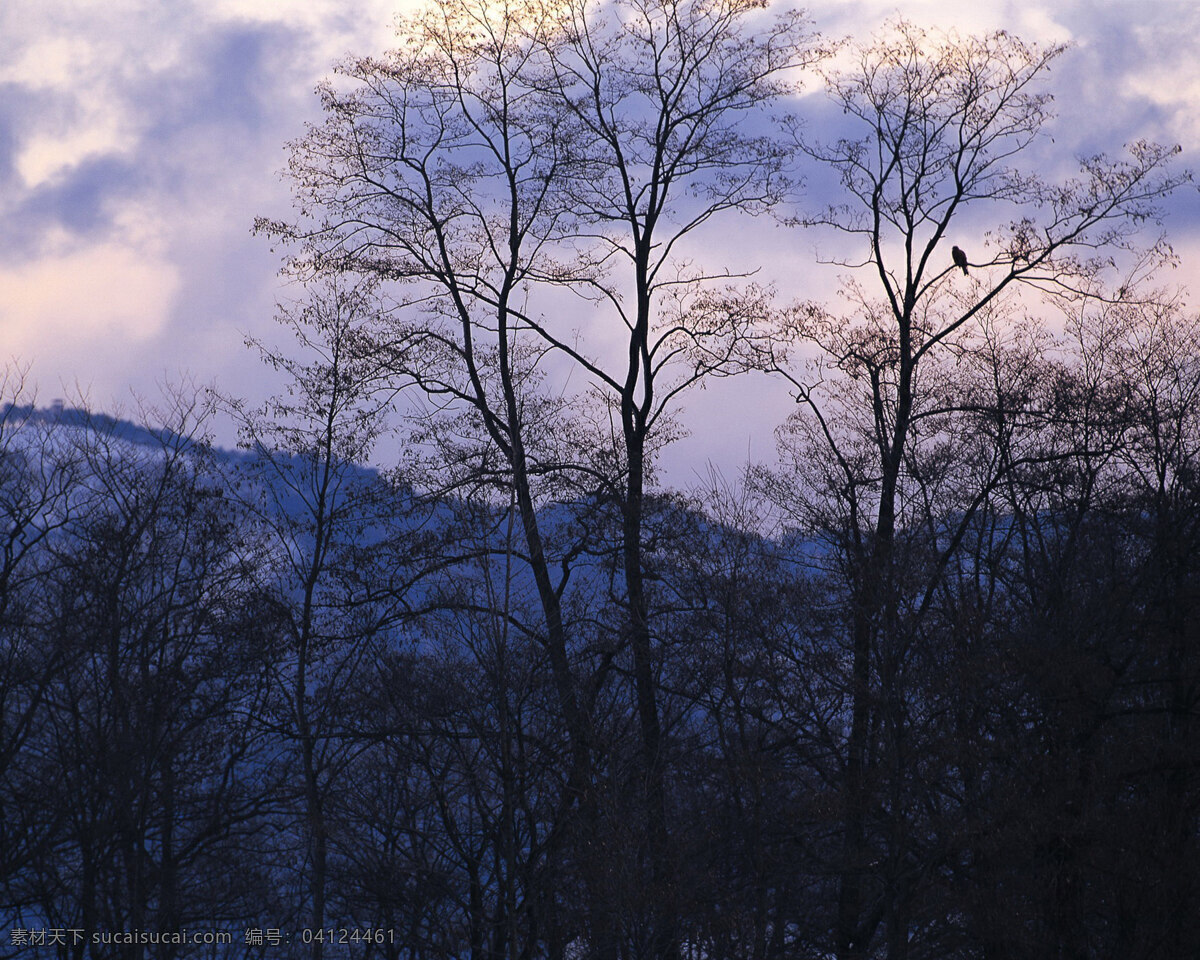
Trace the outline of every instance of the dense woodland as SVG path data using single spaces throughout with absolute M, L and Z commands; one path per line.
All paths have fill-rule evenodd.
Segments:
M 958 960 L 1184 960 L 1200 953 L 1200 319 L 1165 281 L 1173 253 L 1154 227 L 1162 202 L 1190 185 L 1171 148 L 1142 143 L 1080 160 L 1054 152 L 1048 66 L 1064 53 L 1003 34 L 962 38 L 893 21 L 860 46 L 823 41 L 803 18 L 744 0 L 448 1 L 402 22 L 395 52 L 346 62 L 320 91 L 324 117 L 289 149 L 296 219 L 259 222 L 305 294 L 279 311 L 286 343 L 253 343 L 288 388 L 260 408 L 221 391 L 177 390 L 130 420 L 37 407 L 13 365 L 0 396 L 0 895 L 7 930 L 233 931 L 235 945 L 0 946 L 0 956 L 233 957 Z M 682 432 L 688 391 L 730 375 L 783 377 L 797 402 L 776 412 L 779 457 L 701 489 L 671 489 L 655 477 L 658 453 Z M 707 241 L 771 223 L 796 252 L 788 293 L 706 257 Z M 839 297 L 805 299 L 814 243 L 844 278 Z M 224 453 L 206 440 L 218 417 L 237 423 L 243 450 Z M 301 934 L 329 928 L 386 933 L 342 945 Z M 280 929 L 286 943 L 243 944 L 254 929 Z M 803 190 L 804 177 L 834 185 L 831 204 Z

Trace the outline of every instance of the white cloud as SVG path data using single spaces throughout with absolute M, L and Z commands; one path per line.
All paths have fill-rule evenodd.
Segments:
M 1071 31 L 1055 17 L 1056 8 L 1038 6 L 1025 3 L 1010 3 L 1006 9 L 1003 19 L 1009 22 L 995 24 L 994 27 L 1006 27 L 1021 38 L 1043 44 L 1070 42 L 1074 39 Z
M 1176 17 L 1159 18 L 1131 27 L 1131 33 L 1136 36 L 1142 48 L 1155 54 L 1130 73 L 1124 93 L 1128 97 L 1141 99 L 1164 110 L 1177 140 L 1187 143 L 1194 148 L 1200 145 L 1200 121 L 1195 106 L 1200 97 L 1200 12 L 1193 8 Z
M 946 29 L 953 28 L 963 32 L 979 32 L 994 29 L 1002 25 L 1005 18 L 1002 7 L 995 4 L 971 3 L 950 3 L 945 0 L 859 0 L 850 4 L 842 0 L 815 0 L 805 6 L 813 17 L 817 29 L 832 35 L 850 32 L 858 39 L 865 39 L 888 20 L 901 16 L 919 26 Z
M 30 135 L 16 157 L 15 167 L 26 188 L 33 189 L 53 181 L 69 170 L 96 156 L 132 153 L 135 141 L 116 116 L 94 117 L 91 122 L 75 125 L 66 130 L 51 132 L 37 132 Z
M 160 330 L 179 282 L 175 267 L 166 260 L 132 246 L 102 245 L 52 255 L 15 269 L 0 270 L 0 324 L 9 352 L 28 360 L 69 356 L 86 356 L 92 348 L 104 349 L 112 344 L 148 341 Z
M 113 96 L 108 76 L 111 65 L 101 56 L 97 45 L 78 36 L 58 36 L 45 39 L 36 38 L 0 70 L 0 80 L 40 94 L 44 109 L 26 114 L 24 130 L 16 130 L 18 141 L 14 165 L 26 188 L 32 189 L 50 181 L 85 160 L 98 155 L 128 153 L 136 143 L 134 125 L 119 98 Z

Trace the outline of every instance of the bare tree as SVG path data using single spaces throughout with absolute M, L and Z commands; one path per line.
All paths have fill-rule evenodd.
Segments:
M 380 479 L 361 466 L 386 423 L 382 413 L 387 399 L 378 394 L 377 367 L 352 353 L 351 342 L 356 329 L 369 320 L 375 305 L 368 288 L 328 283 L 311 287 L 308 299 L 280 311 L 279 319 L 299 343 L 296 357 L 256 343 L 265 362 L 287 374 L 286 392 L 256 411 L 235 400 L 226 400 L 252 458 L 241 499 L 262 530 L 269 567 L 260 581 L 264 620 L 281 633 L 286 652 L 276 661 L 278 690 L 284 691 L 274 722 L 297 751 L 307 907 L 305 925 L 316 932 L 324 929 L 328 920 L 331 796 L 358 743 L 348 718 L 351 691 L 372 660 L 378 633 L 406 598 L 405 565 L 397 560 L 387 595 L 372 598 L 365 561 L 371 544 L 391 539 L 393 521 L 403 509 Z M 324 939 L 312 940 L 313 957 L 323 955 Z
M 647 948 L 651 957 L 670 956 L 678 951 L 681 935 L 674 912 L 679 880 L 671 855 L 665 781 L 668 752 L 663 741 L 645 545 L 645 497 L 655 443 L 683 391 L 710 376 L 732 373 L 743 314 L 707 288 L 712 278 L 681 264 L 678 257 L 688 237 L 723 211 L 755 212 L 778 204 L 788 188 L 784 149 L 764 122 L 763 106 L 796 89 L 795 73 L 824 55 L 796 13 L 758 33 L 743 25 L 757 3 L 651 2 L 611 11 L 585 3 L 569 3 L 561 22 L 569 42 L 551 50 L 552 87 L 577 129 L 575 141 L 585 146 L 584 173 L 567 187 L 585 228 L 593 232 L 598 259 L 613 264 L 613 279 L 598 278 L 592 283 L 625 333 L 625 357 L 611 368 L 585 363 L 619 417 L 621 483 L 615 492 L 621 515 L 620 558 L 624 579 L 627 628 L 646 782 L 645 816 L 651 879 L 661 914 L 652 920 Z
M 838 261 L 857 272 L 843 289 L 851 309 L 844 315 L 813 306 L 793 313 L 790 334 L 820 351 L 805 375 L 790 374 L 809 424 L 799 428 L 830 467 L 829 488 L 845 507 L 852 703 L 846 752 L 845 833 L 836 951 L 841 958 L 865 957 L 880 922 L 886 925 L 889 957 L 906 957 L 910 927 L 903 909 L 905 864 L 890 857 L 878 875 L 867 835 L 867 821 L 880 775 L 894 788 L 902 770 L 873 771 L 876 731 L 884 729 L 899 751 L 907 729 L 898 698 L 912 626 L 901 628 L 902 596 L 930 597 L 931 582 L 960 538 L 952 529 L 932 538 L 933 554 L 924 565 L 897 554 L 897 534 L 907 528 L 903 504 L 920 502 L 936 446 L 955 450 L 958 417 L 987 406 L 1019 419 L 1035 400 L 1000 380 L 985 398 L 958 377 L 959 360 L 1011 310 L 1021 289 L 1071 296 L 1100 295 L 1104 272 L 1114 256 L 1134 245 L 1140 225 L 1157 217 L 1159 201 L 1188 178 L 1168 167 L 1178 149 L 1134 143 L 1126 159 L 1088 158 L 1076 179 L 1056 185 L 1028 169 L 1045 140 L 1050 98 L 1038 86 L 1063 47 L 1037 48 L 1003 32 L 981 37 L 931 34 L 898 20 L 877 40 L 859 48 L 856 68 L 828 76 L 828 92 L 853 130 L 832 143 L 800 141 L 805 153 L 839 173 L 846 200 L 802 222 L 832 228 L 851 240 L 850 260 Z M 1006 464 L 994 457 L 960 508 L 957 526 L 962 532 Z M 962 232 L 985 220 L 994 226 L 971 242 Z M 950 249 L 953 239 L 965 250 L 965 259 Z
M 56 655 L 59 666 L 45 681 L 38 715 L 8 782 L 20 801 L 21 822 L 37 845 L 14 877 L 26 923 L 98 931 L 179 929 L 208 916 L 251 917 L 259 907 L 250 869 L 239 879 L 214 880 L 235 847 L 254 854 L 268 793 L 254 772 L 257 741 L 247 734 L 246 716 L 256 714 L 264 664 L 259 636 L 243 619 L 252 551 L 203 440 L 204 406 L 189 390 L 179 390 L 170 400 L 163 431 L 131 430 L 128 424 L 75 409 L 57 423 L 50 454 L 71 465 L 70 511 L 48 511 L 39 521 L 51 529 L 41 543 L 40 584 L 31 626 L 40 646 Z M 74 956 L 83 956 L 86 940 L 67 945 Z
M 68 522 L 70 494 L 78 479 L 79 461 L 57 443 L 54 413 L 37 411 L 23 370 L 9 365 L 0 377 L 0 509 L 4 535 L 0 552 L 0 632 L 5 637 L 0 702 L 0 770 L 5 770 L 28 730 L 40 698 L 38 691 L 48 679 L 57 658 L 53 653 L 39 663 L 22 636 L 28 624 L 30 592 L 44 577 L 45 544 Z
M 573 743 L 572 794 L 577 800 L 589 794 L 589 730 L 570 662 L 561 601 L 568 577 L 555 577 L 558 561 L 546 543 L 537 509 L 543 499 L 535 478 L 545 473 L 532 440 L 548 440 L 547 415 L 529 418 L 524 385 L 538 356 L 516 344 L 513 311 L 524 284 L 554 270 L 547 247 L 564 236 L 564 209 L 554 201 L 549 185 L 564 161 L 552 125 L 545 123 L 523 71 L 545 39 L 532 6 L 494 8 L 460 3 L 425 12 L 402 28 L 412 41 L 384 59 L 363 59 L 342 65 L 357 87 L 347 96 L 330 84 L 321 90 L 328 119 L 294 148 L 293 175 L 304 204 L 326 218 L 316 226 L 266 225 L 284 235 L 304 240 L 315 266 L 407 281 L 391 323 L 381 325 L 362 347 L 391 369 L 397 386 L 411 379 L 446 416 L 432 419 L 423 440 L 437 452 L 438 490 L 493 493 L 497 487 L 511 489 L 519 511 L 530 571 L 535 579 L 562 713 Z
M 6 899 L 14 910 L 26 905 L 20 889 L 21 865 L 35 858 L 46 835 L 46 820 L 33 816 L 20 797 L 19 779 L 9 775 L 12 765 L 21 755 L 24 744 L 36 730 L 47 689 L 64 665 L 65 651 L 43 641 L 44 591 L 51 569 L 52 553 L 47 547 L 71 518 L 71 496 L 79 477 L 80 463 L 64 440 L 51 413 L 36 410 L 24 369 L 6 365 L 0 378 L 0 522 L 4 534 L 0 551 L 0 768 L 6 788 L 0 799 L 7 828 L 0 835 L 0 874 L 9 880 Z
M 686 238 L 724 211 L 754 212 L 777 203 L 786 188 L 786 152 L 767 130 L 764 106 L 794 88 L 794 72 L 822 55 L 796 14 L 756 30 L 747 22 L 760 3 L 692 3 L 443 4 L 402 24 L 405 44 L 385 58 L 356 60 L 342 66 L 355 88 L 322 88 L 327 120 L 293 148 L 292 177 L 309 221 L 263 227 L 303 244 L 296 266 L 360 272 L 393 282 L 400 309 L 364 346 L 457 419 L 455 433 L 477 438 L 471 452 L 449 460 L 472 468 L 451 481 L 512 491 L 545 622 L 547 648 L 564 720 L 574 743 L 572 790 L 588 817 L 593 743 L 586 706 L 613 657 L 628 649 L 642 746 L 643 820 L 657 911 L 644 947 L 654 957 L 677 953 L 679 939 L 664 783 L 668 753 L 662 741 L 655 647 L 647 592 L 643 503 L 655 446 L 671 437 L 670 416 L 680 393 L 706 377 L 733 371 L 734 345 L 743 316 L 678 260 Z M 573 672 L 563 598 L 581 541 L 549 547 L 538 508 L 547 497 L 616 504 L 625 625 L 597 673 L 580 681 Z M 568 295 L 579 295 L 590 313 L 608 310 L 626 342 L 612 361 L 577 345 L 575 324 L 561 321 Z M 587 383 L 585 394 L 551 403 L 531 389 L 543 373 L 566 365 Z M 617 930 L 603 930 L 613 912 L 597 905 L 591 946 L 601 956 L 615 955 Z M 546 421 L 570 404 L 580 411 L 589 392 L 594 399 L 591 427 L 577 415 L 548 430 Z

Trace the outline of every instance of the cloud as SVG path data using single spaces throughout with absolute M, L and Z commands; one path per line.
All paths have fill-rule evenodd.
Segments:
M 0 350 L 36 358 L 48 390 L 62 380 L 93 384 L 98 404 L 185 366 L 203 381 L 216 378 L 233 391 L 259 389 L 241 334 L 258 333 L 271 340 L 272 301 L 279 293 L 278 256 L 248 231 L 255 215 L 288 216 L 292 200 L 277 172 L 286 164 L 286 144 L 321 116 L 312 88 L 343 55 L 380 52 L 392 44 L 394 14 L 416 3 L 383 0 L 0 0 Z M 973 32 L 1004 28 L 1030 40 L 1077 43 L 1048 78 L 1061 116 L 1045 153 L 1047 174 L 1074 166 L 1075 153 L 1117 148 L 1134 135 L 1181 141 L 1187 155 L 1200 149 L 1200 124 L 1193 105 L 1200 92 L 1200 15 L 1190 3 L 1098 4 L 1081 0 L 971 4 L 942 0 L 800 0 L 826 35 L 865 37 L 898 11 L 921 25 Z M 721 258 L 738 267 L 764 266 L 759 279 L 801 284 L 813 295 L 812 234 L 728 222 L 697 256 Z M 695 444 L 732 444 L 743 457 L 744 443 L 727 440 L 717 412 L 705 413 L 708 397 L 696 401 Z M 839 117 L 814 94 L 802 105 L 814 134 L 836 133 Z M 1175 202 L 1171 232 L 1187 233 L 1200 219 L 1195 196 Z M 821 176 L 809 173 L 810 201 L 824 188 Z
M 308 61 L 313 42 L 283 22 L 224 21 L 182 4 L 141 4 L 114 0 L 103 5 L 19 1 L 0 10 L 0 80 L 5 94 L 0 111 L 0 201 L 0 341 L 6 354 L 34 359 L 43 376 L 95 384 L 100 396 L 124 394 L 128 380 L 173 364 L 173 341 L 162 336 L 170 328 L 206 328 L 229 321 L 229 305 L 245 300 L 247 278 L 236 261 L 214 275 L 214 261 L 233 250 L 243 260 L 252 218 L 277 185 L 274 171 L 283 163 L 282 142 L 300 130 L 299 116 L 320 67 Z M 225 361 L 213 350 L 185 358 L 205 377 Z M 269 285 L 274 269 L 259 260 L 256 287 Z M 269 318 L 270 304 L 251 297 Z M 240 346 L 240 334 L 220 340 Z M 207 294 L 183 298 L 181 291 Z
M 1159 108 L 1158 116 L 1166 133 L 1170 132 L 1200 148 L 1200 119 L 1196 112 L 1196 103 L 1200 96 L 1200 73 L 1196 66 L 1200 61 L 1200 10 L 1189 4 L 1185 9 L 1172 10 L 1167 16 L 1161 7 L 1149 7 L 1136 24 L 1131 24 L 1127 36 L 1137 49 L 1137 56 L 1130 65 L 1125 90 L 1130 101 L 1151 104 Z
M 135 344 L 151 339 L 160 327 L 180 280 L 173 265 L 162 257 L 130 246 L 102 245 L 46 256 L 31 264 L 0 270 L 0 324 L 6 344 L 22 359 L 37 361 L 68 357 L 113 344 Z
M 0 82 L 7 84 L 11 101 L 18 106 L 8 114 L 14 145 L 14 167 L 24 189 L 40 188 L 76 165 L 98 156 L 126 154 L 136 144 L 137 122 L 115 88 L 112 52 L 98 37 L 72 33 L 69 19 L 63 31 L 20 33 L 0 48 Z
M 849 35 L 864 40 L 887 21 L 900 16 L 920 26 L 931 28 L 955 29 L 962 33 L 975 33 L 1007 28 L 1021 35 L 1029 34 L 1040 40 L 1051 39 L 1047 31 L 1061 32 L 1045 8 L 1025 3 L 952 3 L 945 0 L 851 0 L 817 0 L 804 5 L 814 19 L 817 28 L 831 36 Z

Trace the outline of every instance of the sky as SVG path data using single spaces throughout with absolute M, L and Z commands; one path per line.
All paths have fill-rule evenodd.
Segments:
M 245 337 L 280 338 L 272 320 L 277 300 L 295 295 L 279 276 L 280 254 L 250 229 L 256 216 L 286 217 L 292 209 L 288 186 L 280 179 L 287 147 L 320 112 L 313 88 L 344 55 L 383 52 L 394 39 L 393 17 L 409 0 L 0 0 L 0 363 L 18 363 L 40 404 L 85 396 L 102 411 L 128 408 L 133 396 L 154 396 L 162 383 L 189 380 L 255 399 L 273 387 Z M 1053 133 L 1065 160 L 1143 138 L 1182 145 L 1181 164 L 1200 169 L 1200 5 L 1174 0 L 963 2 L 959 0 L 817 0 L 805 6 L 817 29 L 829 37 L 866 37 L 897 11 L 919 25 L 977 32 L 1002 28 L 1028 40 L 1074 44 L 1048 78 L 1058 114 Z M 690 432 L 668 458 L 668 473 L 678 484 L 702 476 L 709 461 L 726 471 L 771 454 L 773 428 L 790 412 L 781 386 L 737 377 L 693 397 L 684 421 Z M 717 242 L 757 259 L 785 289 L 797 268 L 789 244 L 809 258 L 812 242 L 751 223 L 725 228 Z M 1174 198 L 1165 227 L 1181 259 L 1169 282 L 1200 290 L 1200 197 L 1192 188 Z

